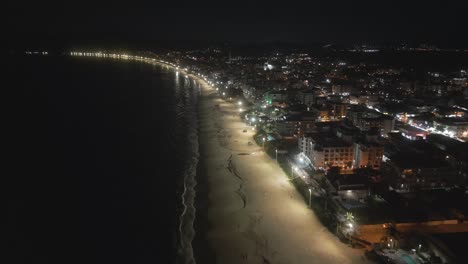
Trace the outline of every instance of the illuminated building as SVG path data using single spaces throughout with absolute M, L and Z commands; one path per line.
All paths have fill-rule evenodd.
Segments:
M 370 142 L 364 143 L 355 143 L 355 160 L 354 167 L 358 168 L 365 167 L 369 167 L 375 169 L 379 169 L 382 163 L 383 152 L 384 150 L 382 145 L 376 143 Z
M 310 160 L 315 168 L 324 168 L 334 166 L 344 168 L 351 168 L 352 166 L 354 153 L 353 152 L 353 145 L 335 136 L 331 136 L 320 134 L 307 134 L 299 139 L 299 148 Z

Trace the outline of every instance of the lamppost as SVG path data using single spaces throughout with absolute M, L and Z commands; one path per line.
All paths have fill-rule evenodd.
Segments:
M 278 149 L 275 149 L 276 157 L 276 161 L 278 164 Z
M 255 117 L 252 117 L 250 120 L 250 124 L 251 126 L 253 122 L 254 123 L 256 121 Z
M 294 171 L 297 171 L 297 167 L 293 166 L 291 166 L 291 175 L 293 179 L 294 177 Z
M 311 206 L 311 196 L 312 192 L 311 188 L 307 189 L 309 190 L 309 209 Z
M 263 150 L 265 150 L 265 137 L 263 137 Z

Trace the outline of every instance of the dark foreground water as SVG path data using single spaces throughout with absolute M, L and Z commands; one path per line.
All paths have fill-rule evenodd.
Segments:
M 59 57 L 11 57 L 6 59 L 8 67 L 4 90 L 13 91 L 14 96 L 4 97 L 11 105 L 5 113 L 8 117 L 4 130 L 11 132 L 5 138 L 9 145 L 7 157 L 9 172 L 2 176 L 8 180 L 5 186 L 8 190 L 8 250 L 16 263 L 186 263 L 192 259 L 191 244 L 194 214 L 193 205 L 196 167 L 198 162 L 198 146 L 196 106 L 200 89 L 189 80 L 166 68 L 142 63 L 104 59 Z

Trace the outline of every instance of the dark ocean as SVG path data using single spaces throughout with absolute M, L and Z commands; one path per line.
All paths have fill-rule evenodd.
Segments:
M 8 263 L 192 263 L 193 224 L 195 212 L 193 207 L 196 170 L 198 162 L 197 103 L 200 90 L 194 82 L 168 68 L 135 61 L 118 61 L 114 59 L 83 58 L 66 56 L 11 56 L 6 58 L 7 71 L 4 89 L 15 95 L 2 98 L 8 101 L 4 128 L 7 132 L 7 178 L 8 222 L 7 231 L 8 251 L 12 258 Z

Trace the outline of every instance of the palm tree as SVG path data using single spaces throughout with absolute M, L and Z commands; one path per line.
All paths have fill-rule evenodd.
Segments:
M 346 220 L 350 222 L 354 222 L 354 215 L 350 212 L 346 212 Z

